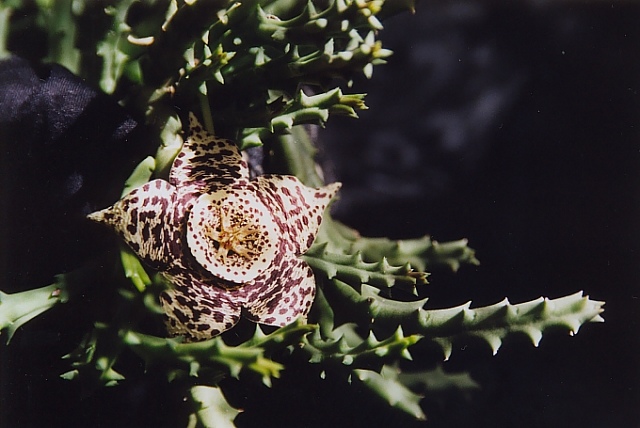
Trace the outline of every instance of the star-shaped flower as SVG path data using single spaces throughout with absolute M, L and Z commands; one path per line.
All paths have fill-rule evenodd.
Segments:
M 340 188 L 339 182 L 318 189 L 305 186 L 295 176 L 265 175 L 250 180 L 248 168 L 235 144 L 207 133 L 192 113 L 190 119 L 190 136 L 173 162 L 168 182 L 158 178 L 135 189 L 109 208 L 90 214 L 88 218 L 112 227 L 146 264 L 164 274 L 174 286 L 161 294 L 161 303 L 166 313 L 168 331 L 174 335 L 183 335 L 192 340 L 203 340 L 219 334 L 236 324 L 241 314 L 255 322 L 282 327 L 308 314 L 315 294 L 315 280 L 312 270 L 299 256 L 311 246 L 317 233 L 325 207 Z

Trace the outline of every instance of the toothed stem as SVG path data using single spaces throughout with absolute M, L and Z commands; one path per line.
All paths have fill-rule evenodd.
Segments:
M 316 272 L 322 272 L 325 277 L 330 280 L 336 278 L 354 284 L 368 283 L 379 287 L 388 288 L 394 286 L 403 286 L 414 292 L 415 284 L 426 284 L 426 273 L 414 271 L 408 263 L 401 266 L 391 266 L 385 258 L 377 262 L 368 263 L 363 261 L 361 253 L 349 254 L 337 254 L 326 251 L 326 244 L 319 244 L 314 246 L 302 257 Z
M 333 295 L 355 311 L 353 318 L 372 320 L 374 330 L 389 331 L 400 325 L 408 332 L 418 334 L 442 346 L 445 360 L 450 357 L 454 341 L 469 337 L 478 337 L 488 343 L 494 354 L 499 350 L 505 337 L 514 333 L 524 334 L 529 337 L 534 345 L 538 345 L 544 333 L 551 328 L 560 328 L 572 335 L 577 333 L 580 327 L 587 322 L 601 322 L 604 302 L 591 300 L 581 292 L 555 299 L 541 298 L 528 302 L 513 305 L 506 299 L 493 305 L 471 309 L 471 301 L 454 308 L 440 309 L 423 309 L 426 299 L 413 302 L 401 302 L 381 297 L 379 289 L 363 284 L 360 292 L 343 282 L 335 280 L 326 283 Z
M 0 334 L 6 331 L 6 342 L 8 343 L 19 328 L 30 320 L 51 309 L 60 303 L 64 303 L 77 294 L 85 287 L 91 284 L 95 275 L 100 275 L 100 269 L 92 264 L 83 268 L 64 274 L 57 275 L 53 284 L 44 287 L 8 294 L 0 291 Z

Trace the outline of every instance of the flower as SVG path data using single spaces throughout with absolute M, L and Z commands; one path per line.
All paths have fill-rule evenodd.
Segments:
M 136 188 L 112 206 L 89 215 L 88 219 L 108 225 L 118 233 L 144 263 L 162 273 L 173 285 L 160 296 L 170 335 L 183 335 L 190 340 L 201 340 L 213 337 L 227 330 L 237 323 L 241 314 L 254 322 L 281 327 L 308 315 L 315 293 L 315 279 L 311 268 L 298 256 L 307 251 L 315 239 L 325 208 L 340 187 L 340 182 L 320 188 L 306 187 L 294 176 L 264 175 L 250 180 L 248 168 L 234 143 L 214 136 L 205 131 L 192 113 L 190 117 L 190 135 L 172 164 L 168 181 L 156 179 Z

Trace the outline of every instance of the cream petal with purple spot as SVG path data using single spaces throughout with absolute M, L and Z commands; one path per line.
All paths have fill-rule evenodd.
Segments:
M 173 288 L 163 292 L 160 297 L 160 302 L 165 312 L 167 331 L 174 336 L 184 336 L 189 340 L 205 340 L 221 333 L 231 328 L 238 322 L 241 312 L 240 301 L 230 294 L 225 289 L 218 287 L 212 287 L 199 281 L 192 276 L 182 273 L 166 277 L 171 281 Z
M 238 149 L 234 142 L 209 134 L 198 121 L 194 114 L 190 113 L 189 117 L 190 131 L 189 137 L 184 141 L 183 146 L 173 162 L 170 172 L 169 182 L 178 188 L 181 197 L 185 195 L 208 193 L 235 183 L 240 180 L 249 178 L 249 170 Z
M 341 183 L 335 183 L 319 188 L 313 188 L 306 186 L 295 176 L 270 175 L 264 175 L 251 182 L 248 187 L 256 188 L 255 192 L 262 198 L 266 205 L 272 207 L 275 218 L 283 220 L 279 222 L 282 232 L 288 235 L 288 240 L 292 245 L 292 251 L 297 255 L 303 254 L 309 249 L 318 231 L 326 207 L 341 187 Z
M 247 301 L 244 306 L 248 313 L 247 317 L 255 322 L 277 326 L 284 326 L 299 318 L 305 319 L 311 307 L 315 293 L 315 278 L 312 270 L 303 260 L 296 258 L 290 258 L 282 261 L 278 271 L 281 274 L 274 278 L 269 275 L 256 279 L 253 292 L 248 292 Z

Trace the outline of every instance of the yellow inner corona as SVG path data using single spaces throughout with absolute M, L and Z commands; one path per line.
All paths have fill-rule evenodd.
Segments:
M 221 208 L 218 210 L 219 216 L 219 226 L 209 229 L 209 236 L 217 245 L 217 256 L 223 262 L 228 258 L 234 254 L 244 258 L 250 259 L 256 257 L 259 244 L 260 234 L 260 230 L 258 226 L 250 223 L 241 215 L 237 213 L 230 213 Z

